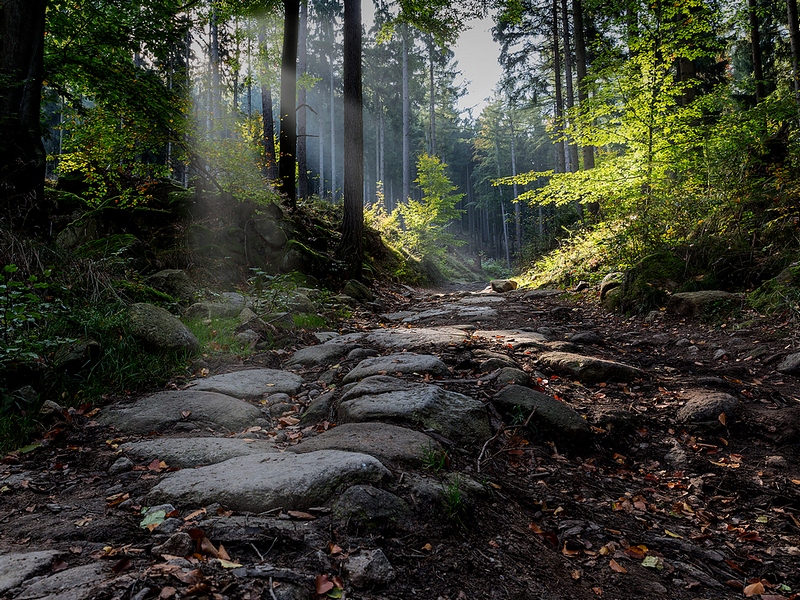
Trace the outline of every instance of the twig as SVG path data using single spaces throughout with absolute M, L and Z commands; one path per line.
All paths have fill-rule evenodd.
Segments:
M 269 579 L 269 591 L 271 596 L 273 600 L 278 600 L 273 588 L 273 579 L 271 576 Z
M 489 444 L 495 440 L 506 430 L 505 427 L 501 427 L 496 434 L 485 443 L 477 459 L 477 472 L 480 473 L 481 467 L 481 461 Z M 514 433 L 520 429 L 526 427 L 536 412 L 537 408 L 535 406 L 522 425 L 517 426 L 513 428 Z M 496 454 L 491 457 L 492 458 L 498 454 Z
M 264 562 L 264 557 L 253 543 L 250 543 L 250 544 L 253 549 L 258 555 L 261 562 Z

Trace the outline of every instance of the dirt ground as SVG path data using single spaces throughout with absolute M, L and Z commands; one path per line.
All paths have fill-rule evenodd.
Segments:
M 66 553 L 51 567 L 54 571 L 105 560 L 119 577 L 101 595 L 110 598 L 272 598 L 289 587 L 315 599 L 314 577 L 344 577 L 344 597 L 370 599 L 392 598 L 639 599 L 800 598 L 800 387 L 796 378 L 774 370 L 779 359 L 798 349 L 796 323 L 744 313 L 713 323 L 682 320 L 663 313 L 628 318 L 610 314 L 596 304 L 596 290 L 497 305 L 500 317 L 480 328 L 547 330 L 551 340 L 565 340 L 578 333 L 596 334 L 580 352 L 642 368 L 647 376 L 632 382 L 584 384 L 558 376 L 539 365 L 535 349 L 514 351 L 499 340 L 477 339 L 459 347 L 428 347 L 453 369 L 438 385 L 489 402 L 498 390 L 495 373 L 480 373 L 475 351 L 488 350 L 510 355 L 529 376 L 533 387 L 574 407 L 592 425 L 591 439 L 568 445 L 524 424 L 526 415 L 506 422 L 490 407 L 496 435 L 473 447 L 448 446 L 448 457 L 440 471 L 433 465 L 417 474 L 439 481 L 459 472 L 482 484 L 482 491 L 444 504 L 419 503 L 412 526 L 369 528 L 335 522 L 324 510 L 303 517 L 281 516 L 290 526 L 204 531 L 213 544 L 222 543 L 236 564 L 273 566 L 268 576 L 227 569 L 201 551 L 191 558 L 194 576 L 178 575 L 150 553 L 156 538 L 141 526 L 137 501 L 169 468 L 147 464 L 113 477 L 107 472 L 121 438 L 92 421 L 96 408 L 86 407 L 57 415 L 40 448 L 6 456 L 0 465 L 0 554 L 55 548 Z M 341 563 L 360 547 L 381 547 L 397 575 L 390 584 L 359 590 L 348 584 Z M 680 425 L 676 414 L 693 390 L 721 391 L 741 401 L 741 410 L 708 423 Z M 432 307 L 464 292 L 464 285 L 435 290 L 383 288 L 380 299 L 385 312 Z M 277 367 L 287 354 L 271 352 L 244 359 L 232 357 L 210 362 L 214 372 L 258 365 Z M 355 331 L 385 326 L 378 312 L 359 308 L 342 331 Z M 393 469 L 394 480 L 386 489 L 408 499 L 409 469 Z M 425 322 L 425 327 L 455 324 L 447 317 Z M 197 528 L 198 519 L 182 514 L 188 527 Z M 320 372 L 303 372 L 306 381 L 314 381 Z

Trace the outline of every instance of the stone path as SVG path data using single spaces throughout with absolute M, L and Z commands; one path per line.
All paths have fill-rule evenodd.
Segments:
M 547 383 L 559 377 L 578 386 L 645 385 L 654 372 L 604 351 L 605 340 L 569 309 L 538 307 L 535 303 L 553 298 L 552 291 L 460 294 L 433 298 L 380 317 L 388 326 L 347 334 L 326 334 L 324 343 L 299 349 L 284 360 L 283 369 L 252 368 L 196 379 L 182 389 L 160 392 L 102 410 L 96 421 L 125 443 L 112 442 L 117 453 L 108 469 L 108 512 L 123 512 L 147 528 L 153 555 L 166 558 L 160 572 L 185 583 L 204 581 L 194 570 L 201 553 L 228 568 L 230 561 L 201 543 L 250 544 L 263 560 L 231 569 L 228 580 L 279 581 L 271 597 L 302 598 L 315 576 L 340 564 L 345 586 L 360 590 L 390 585 L 398 575 L 376 537 L 360 537 L 360 546 L 332 551 L 328 528 L 376 533 L 408 531 L 437 513 L 458 522 L 481 497 L 517 493 L 485 480 L 481 472 L 506 451 L 520 469 L 532 459 L 524 445 L 510 448 L 508 441 L 523 430 L 556 448 L 582 453 L 605 435 L 625 429 L 630 415 L 602 410 L 602 391 L 590 408 L 563 400 Z M 137 578 L 102 561 L 66 568 L 54 568 L 70 549 L 68 543 L 34 552 L 0 552 L 0 595 L 22 599 L 115 597 L 168 598 L 135 583 Z M 699 387 L 684 391 L 675 424 L 706 427 L 741 417 L 742 405 L 733 395 Z M 276 545 L 315 551 L 291 568 L 272 566 L 261 550 Z M 599 551 L 599 545 L 564 545 L 573 528 L 591 535 L 590 515 L 563 527 L 557 541 L 564 554 Z M 547 315 L 549 326 L 513 328 L 500 318 L 503 310 Z M 563 595 L 530 595 L 545 598 L 588 598 L 596 596 L 574 573 Z M 643 597 L 664 587 L 643 577 L 627 597 Z M 681 444 L 674 438 L 664 450 L 664 461 L 686 461 Z M 540 518 L 557 508 L 531 496 Z M 686 566 L 685 578 L 719 589 Z M 522 533 L 537 538 L 538 528 L 521 521 Z M 413 550 L 421 561 L 432 551 L 423 547 Z M 491 444 L 500 438 L 508 443 L 499 450 Z M 543 468 L 538 474 L 551 477 L 554 473 Z

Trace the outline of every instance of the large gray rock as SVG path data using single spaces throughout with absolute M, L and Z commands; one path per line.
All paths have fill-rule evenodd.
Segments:
M 214 464 L 240 456 L 269 453 L 274 451 L 270 443 L 260 440 L 246 441 L 246 439 L 197 437 L 198 438 L 159 438 L 137 442 L 127 443 L 121 446 L 121 450 L 127 455 L 133 457 L 139 461 L 149 462 L 155 459 L 163 460 L 171 467 L 186 468 Z
M 542 299 L 551 297 L 558 296 L 564 293 L 564 292 L 560 290 L 544 289 L 538 289 L 536 290 L 531 290 L 527 292 L 522 296 L 523 300 L 531 300 Z
M 332 515 L 337 519 L 357 528 L 364 528 L 381 531 L 388 529 L 407 528 L 410 524 L 411 511 L 407 503 L 400 498 L 389 492 L 367 485 L 357 485 L 349 488 L 337 498 L 332 507 Z
M 235 303 L 219 302 L 211 302 L 203 301 L 191 305 L 186 311 L 186 318 L 200 318 L 204 319 L 215 318 L 233 318 L 238 316 L 242 312 L 243 306 Z
M 606 275 L 600 283 L 600 298 L 602 302 L 610 291 L 621 286 L 624 280 L 624 274 L 621 272 L 613 272 Z
M 164 309 L 147 303 L 136 303 L 129 307 L 128 313 L 132 334 L 153 348 L 161 350 L 179 351 L 184 350 L 195 352 L 200 349 L 199 341 L 179 319 Z
M 679 423 L 696 425 L 710 422 L 714 427 L 722 425 L 718 418 L 724 412 L 727 419 L 734 419 L 741 410 L 741 404 L 736 398 L 726 393 L 706 390 L 693 390 L 686 393 L 687 402 L 679 409 L 676 416 Z
M 100 561 L 61 571 L 46 577 L 36 579 L 22 589 L 22 593 L 16 596 L 17 600 L 81 600 L 98 597 L 100 591 L 107 578 L 105 574 L 106 564 Z
M 574 378 L 583 383 L 595 383 L 609 381 L 620 381 L 624 382 L 646 377 L 646 373 L 639 369 L 622 363 L 566 352 L 549 352 L 543 354 L 539 357 L 540 363 L 561 374 Z
M 347 383 L 360 380 L 373 375 L 403 373 L 401 374 L 428 373 L 433 375 L 442 376 L 449 374 L 448 366 L 435 356 L 410 353 L 400 353 L 390 355 L 364 359 L 344 377 L 343 383 Z
M 357 280 L 349 280 L 345 285 L 342 291 L 343 294 L 361 302 L 371 302 L 374 300 L 374 296 L 369 288 Z
M 192 390 L 215 392 L 236 398 L 250 400 L 259 399 L 269 394 L 282 393 L 293 395 L 297 394 L 303 382 L 302 378 L 292 373 L 270 369 L 248 369 L 214 376 L 192 382 Z
M 668 313 L 684 317 L 695 317 L 701 315 L 712 303 L 736 300 L 739 296 L 723 291 L 708 290 L 704 291 L 676 293 L 670 298 L 666 308 Z
M 781 373 L 793 375 L 800 375 L 800 353 L 794 353 L 785 357 L 776 368 Z
M 129 433 L 147 434 L 152 431 L 163 432 L 178 425 L 193 424 L 198 427 L 207 427 L 217 431 L 231 432 L 240 431 L 251 426 L 268 424 L 263 418 L 260 410 L 248 403 L 223 394 L 191 390 L 182 391 L 166 391 L 138 399 L 131 405 L 108 408 L 97 417 L 99 422 Z
M 589 424 L 570 406 L 551 397 L 528 388 L 514 385 L 503 389 L 493 399 L 494 404 L 504 413 L 525 419 L 533 412 L 530 424 L 549 433 L 557 435 L 559 440 L 564 440 L 573 445 L 587 443 L 591 430 Z
M 548 341 L 547 337 L 539 333 L 516 330 L 479 330 L 474 333 L 474 336 L 488 339 L 499 343 L 514 350 L 529 347 L 540 348 L 544 348 L 544 343 Z
M 462 344 L 468 340 L 468 333 L 453 327 L 436 327 L 430 328 L 379 329 L 368 333 L 363 339 L 376 346 L 388 349 L 401 349 L 414 350 L 432 346 L 453 346 Z M 351 339 L 346 336 L 341 337 Z M 339 343 L 344 343 L 340 339 Z M 360 336 L 363 334 L 355 334 Z
M 369 455 L 330 450 L 304 454 L 280 454 L 254 455 L 236 458 L 215 465 L 170 473 L 145 497 L 149 504 L 169 502 L 178 506 L 191 507 L 219 503 L 235 511 L 264 512 L 278 508 L 291 509 L 306 509 L 323 504 L 339 490 L 360 483 L 377 483 L 390 476 L 389 471 L 375 458 Z
M 158 272 L 150 276 L 147 280 L 148 284 L 156 289 L 184 302 L 189 302 L 193 300 L 198 289 L 185 271 L 177 269 L 166 269 Z
M 364 588 L 379 585 L 384 585 L 390 583 L 395 577 L 395 573 L 390 563 L 382 550 L 378 549 L 372 550 L 361 550 L 359 554 L 348 558 L 346 565 L 347 573 L 351 584 L 358 588 Z
M 492 290 L 499 293 L 506 293 L 517 289 L 518 285 L 516 281 L 510 280 L 491 280 L 490 285 Z
M 303 348 L 297 351 L 284 365 L 286 368 L 301 367 L 310 367 L 333 364 L 347 354 L 357 345 L 353 344 L 341 344 L 333 342 L 329 342 L 324 344 Z
M 485 294 L 473 294 L 458 300 L 458 304 L 467 305 L 487 305 L 503 303 L 506 299 L 502 297 Z
M 46 551 L 5 554 L 0 555 L 0 595 L 20 586 L 26 579 L 40 571 L 47 569 L 61 552 L 53 550 Z
M 450 439 L 464 443 L 475 443 L 487 439 L 491 434 L 486 409 L 481 402 L 461 394 L 444 390 L 434 385 L 412 384 L 387 376 L 373 376 L 363 380 L 344 395 L 338 411 L 341 423 L 375 421 L 403 423 L 430 428 Z
M 439 443 L 423 433 L 389 424 L 379 423 L 345 423 L 315 437 L 304 439 L 301 443 L 287 448 L 287 452 L 304 453 L 320 450 L 333 449 L 354 452 L 368 453 L 383 461 L 391 463 L 421 466 L 428 455 L 443 451 Z

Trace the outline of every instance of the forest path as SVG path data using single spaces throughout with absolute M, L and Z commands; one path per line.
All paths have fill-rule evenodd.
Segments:
M 19 598 L 366 598 L 652 598 L 659 599 L 740 598 L 744 593 L 789 598 L 800 589 L 800 466 L 800 403 L 796 378 L 774 370 L 794 334 L 789 324 L 755 321 L 734 331 L 654 313 L 645 318 L 623 318 L 606 313 L 584 294 L 519 290 L 499 295 L 479 286 L 455 290 L 450 286 L 436 291 L 399 287 L 382 291 L 380 314 L 359 308 L 341 332 L 318 333 L 318 345 L 219 361 L 206 376 L 145 397 L 115 399 L 99 411 L 76 411 L 52 433 L 49 445 L 9 458 L 0 467 L 0 597 Z

